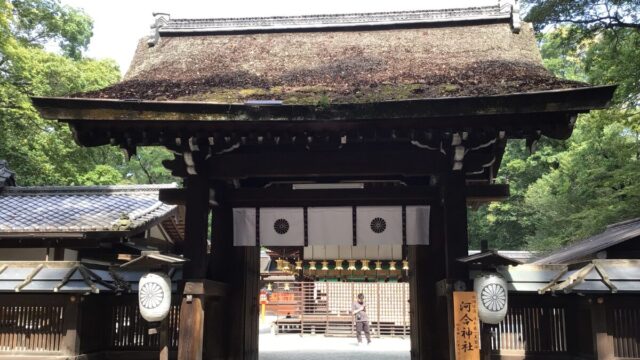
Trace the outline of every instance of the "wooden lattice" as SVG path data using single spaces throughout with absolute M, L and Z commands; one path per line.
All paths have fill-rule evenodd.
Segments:
M 288 284 L 289 290 L 285 290 L 285 283 L 275 283 L 270 304 L 278 316 L 277 324 L 279 331 L 316 334 L 322 333 L 328 336 L 353 336 L 355 324 L 351 311 L 352 305 L 356 298 L 357 294 L 362 293 L 365 297 L 372 335 L 377 336 L 401 336 L 408 335 L 409 329 L 409 288 L 407 283 L 366 283 L 324 282 L 297 282 Z
M 63 328 L 64 310 L 64 306 L 58 305 L 26 306 L 8 306 L 2 305 L 0 308 L 0 352 L 59 352 L 64 335 Z

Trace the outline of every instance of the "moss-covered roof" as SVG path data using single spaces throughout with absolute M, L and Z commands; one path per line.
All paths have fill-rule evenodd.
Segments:
M 103 90 L 77 95 L 79 97 L 157 100 L 186 100 L 231 103 L 240 103 L 249 100 L 281 100 L 285 103 L 300 104 L 357 103 L 422 98 L 493 95 L 578 87 L 584 84 L 556 78 L 543 67 L 531 26 L 525 23 L 517 34 L 508 20 L 485 23 L 454 23 L 446 25 L 418 25 L 408 28 L 354 29 L 327 29 L 320 31 L 287 31 L 251 33 L 177 34 L 162 36 L 156 46 L 148 46 L 146 40 L 140 41 L 129 71 L 123 81 Z

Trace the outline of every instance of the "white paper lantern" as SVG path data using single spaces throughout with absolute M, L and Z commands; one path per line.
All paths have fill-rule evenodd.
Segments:
M 139 282 L 138 292 L 139 306 L 141 316 L 146 320 L 150 322 L 158 322 L 163 320 L 169 313 L 171 304 L 171 280 L 165 273 L 148 273 L 141 278 Z
M 497 274 L 484 274 L 474 279 L 474 288 L 477 298 L 478 314 L 481 321 L 488 324 L 498 324 L 505 318 L 508 308 L 508 294 L 506 281 Z

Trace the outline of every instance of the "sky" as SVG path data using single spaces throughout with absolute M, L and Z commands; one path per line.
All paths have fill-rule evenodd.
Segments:
M 312 1 L 308 0 L 208 0 L 62 0 L 63 4 L 83 9 L 94 21 L 93 36 L 86 55 L 93 58 L 111 58 L 117 61 L 124 75 L 132 58 L 139 39 L 149 34 L 154 12 L 170 13 L 172 18 L 213 18 L 316 14 L 392 11 L 465 7 L 470 5 L 479 6 L 497 3 L 497 0 L 331 0 Z

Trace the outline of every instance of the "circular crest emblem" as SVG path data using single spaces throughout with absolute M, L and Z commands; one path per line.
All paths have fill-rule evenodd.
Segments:
M 499 284 L 487 284 L 481 291 L 481 299 L 484 307 L 489 310 L 495 312 L 501 311 L 505 307 L 506 303 L 506 292 L 503 286 Z
M 285 219 L 279 219 L 274 222 L 274 228 L 275 232 L 282 235 L 288 232 L 290 227 L 289 222 Z
M 376 233 L 381 233 L 385 231 L 386 229 L 386 222 L 383 218 L 377 217 L 371 221 L 371 222 L 370 226 L 372 231 Z
M 154 282 L 149 282 L 144 284 L 140 290 L 140 302 L 142 306 L 148 309 L 154 309 L 160 305 L 164 297 L 164 293 L 162 287 L 158 283 Z

